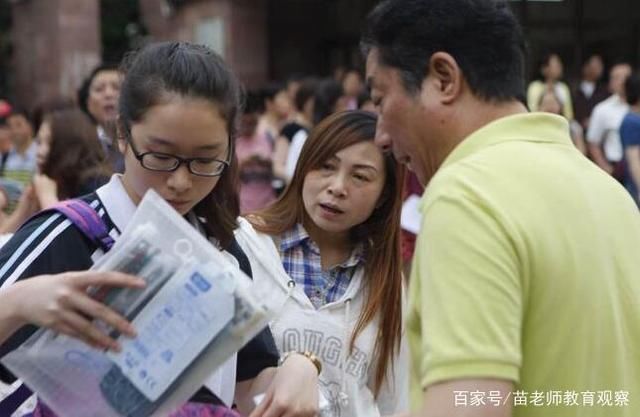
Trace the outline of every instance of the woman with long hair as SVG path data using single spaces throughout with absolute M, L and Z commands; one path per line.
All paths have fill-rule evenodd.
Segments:
M 264 254 L 280 256 L 281 264 L 253 265 L 258 272 L 261 267 L 278 271 L 278 280 L 272 275 L 255 273 L 255 279 L 271 280 L 270 287 L 274 297 L 287 294 L 282 311 L 270 326 L 281 355 L 302 351 L 316 356 L 323 365 L 320 377 L 320 390 L 334 416 L 372 417 L 405 411 L 407 404 L 407 361 L 402 340 L 402 264 L 400 252 L 400 217 L 404 172 L 390 154 L 383 153 L 374 143 L 377 117 L 371 113 L 360 111 L 347 111 L 331 115 L 313 129 L 303 148 L 292 180 L 278 201 L 268 208 L 247 218 L 260 233 L 251 239 L 249 233 L 239 235 L 242 246 Z M 257 253 L 249 259 L 261 259 Z
M 80 109 L 73 108 L 54 111 L 45 116 L 38 132 L 37 138 L 38 144 L 37 159 L 39 174 L 35 175 L 33 182 L 41 208 L 46 209 L 61 200 L 78 197 L 94 191 L 100 186 L 107 182 L 111 174 L 111 170 L 106 161 L 104 152 L 99 142 L 95 129 L 88 118 Z

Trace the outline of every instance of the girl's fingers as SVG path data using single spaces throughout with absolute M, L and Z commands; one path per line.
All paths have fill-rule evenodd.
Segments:
M 68 273 L 72 283 L 82 286 L 106 286 L 117 287 L 140 288 L 144 287 L 145 283 L 143 279 L 130 275 L 112 271 L 83 271 L 81 272 L 74 272 Z
M 61 323 L 52 328 L 52 329 L 58 333 L 78 339 L 80 338 L 80 336 L 74 329 L 67 325 L 63 323 Z
M 131 337 L 135 337 L 136 333 L 134 329 L 127 319 L 110 308 L 100 302 L 95 300 L 83 293 L 79 294 L 71 300 L 72 307 L 85 315 L 95 319 L 97 319 L 112 327 L 120 333 L 127 335 Z
M 61 317 L 64 323 L 77 333 L 77 337 L 94 347 L 103 349 L 104 348 L 119 351 L 120 347 L 116 341 L 112 339 L 97 328 L 88 320 L 73 311 L 66 310 L 61 313 Z
M 265 393 L 264 397 L 260 403 L 253 411 L 249 416 L 250 417 L 260 417 L 264 415 L 264 413 L 268 408 L 270 406 L 273 399 L 273 395 L 271 391 L 270 390 Z

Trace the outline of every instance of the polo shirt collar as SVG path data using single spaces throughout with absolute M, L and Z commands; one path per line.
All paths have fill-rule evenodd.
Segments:
M 533 112 L 529 113 L 521 113 L 504 117 L 493 121 L 467 136 L 447 157 L 440 168 L 440 170 L 473 154 L 484 148 L 501 143 L 513 141 L 552 143 L 571 145 L 568 122 L 564 117 L 552 114 L 540 112 Z

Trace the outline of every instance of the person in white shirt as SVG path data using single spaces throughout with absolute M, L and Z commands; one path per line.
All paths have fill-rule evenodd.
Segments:
M 124 157 L 125 171 L 122 175 L 114 175 L 108 183 L 82 199 L 98 213 L 110 236 L 116 240 L 127 226 L 146 191 L 152 188 L 210 241 L 227 254 L 249 275 L 248 261 L 234 238 L 239 212 L 235 187 L 237 164 L 232 144 L 236 130 L 235 119 L 240 109 L 241 89 L 238 81 L 218 55 L 206 47 L 183 42 L 166 42 L 148 45 L 128 58 L 121 94 L 118 123 L 118 147 Z M 210 415 L 211 407 L 229 408 L 235 403 L 242 412 L 252 417 L 273 416 L 311 417 L 317 413 L 317 390 L 312 389 L 317 383 L 318 370 L 314 363 L 302 355 L 292 355 L 278 368 L 278 354 L 270 330 L 266 328 L 203 382 L 203 386 L 186 406 L 174 413 L 174 417 L 194 416 L 193 406 L 201 416 Z M 66 219 L 57 213 L 50 212 L 30 219 L 0 251 L 0 289 L 4 290 L 39 275 L 48 275 L 37 286 L 43 300 L 55 284 L 48 279 L 70 271 L 86 270 L 105 254 L 103 249 L 87 238 Z M 85 317 L 96 317 L 97 305 L 77 304 L 75 300 L 65 304 L 76 312 L 71 330 L 86 330 L 89 324 Z M 0 357 L 17 348 L 34 329 L 21 329 L 0 345 Z M 259 412 L 253 399 L 256 394 L 267 393 Z M 104 334 L 97 342 L 112 347 L 112 341 Z M 47 410 L 44 402 L 37 409 Z M 64 298 L 73 297 L 74 293 L 67 293 Z
M 619 179 L 621 171 L 621 161 L 624 157 L 619 132 L 620 125 L 629 108 L 624 97 L 624 82 L 631 73 L 630 64 L 622 63 L 611 67 L 609 85 L 612 95 L 607 99 L 596 105 L 592 113 L 586 137 L 590 154 L 594 162 L 604 170 Z

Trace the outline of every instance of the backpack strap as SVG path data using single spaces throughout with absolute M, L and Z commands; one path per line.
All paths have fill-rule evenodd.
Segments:
M 0 416 L 11 416 L 15 411 L 19 409 L 22 404 L 33 394 L 31 390 L 24 384 L 21 384 L 17 389 L 0 401 Z
M 92 206 L 80 199 L 73 199 L 60 202 L 43 212 L 56 211 L 62 214 L 66 217 L 88 238 L 95 243 L 105 252 L 109 251 L 116 241 L 109 235 L 107 227 L 102 219 Z
M 237 241 L 234 237 L 230 244 L 226 249 L 238 262 L 240 270 L 251 278 L 253 278 L 251 265 L 249 259 Z
M 107 227 L 97 212 L 89 204 L 82 200 L 76 199 L 61 202 L 35 215 L 34 217 L 49 212 L 58 212 L 66 217 L 88 238 L 95 243 L 105 252 L 109 251 L 116 241 L 109 235 Z M 32 391 L 25 385 L 21 384 L 14 392 L 0 401 L 0 416 L 9 416 L 14 412 L 32 395 Z

